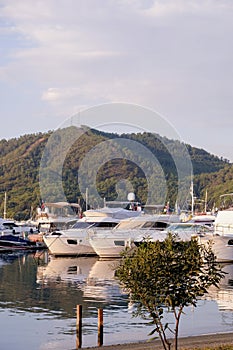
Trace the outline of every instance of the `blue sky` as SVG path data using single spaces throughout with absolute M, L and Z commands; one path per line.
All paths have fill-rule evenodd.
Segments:
M 233 0 L 227 0 L 46 0 L 0 0 L 0 112 L 1 118 L 0 139 L 16 137 L 25 134 L 56 129 L 64 120 L 81 111 L 103 103 L 121 102 L 139 105 L 159 112 L 175 128 L 181 139 L 185 142 L 219 156 L 233 161 L 232 133 L 233 127 L 233 91 L 232 87 L 233 77 Z M 152 121 L 147 120 L 146 124 L 151 131 L 157 131 Z M 129 114 L 123 121 L 133 124 L 133 117 Z M 116 121 L 109 116 L 109 123 Z

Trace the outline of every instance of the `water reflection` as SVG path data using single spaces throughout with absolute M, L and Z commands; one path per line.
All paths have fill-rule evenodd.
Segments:
M 233 325 L 233 264 L 226 264 L 222 266 L 224 266 L 224 270 L 226 273 L 225 278 L 222 279 L 220 283 L 220 288 L 211 287 L 207 296 L 206 297 L 207 300 L 215 300 L 218 306 L 218 309 L 220 313 L 222 321 L 222 323 L 228 326 L 232 327 Z
M 132 318 L 132 310 L 127 296 L 121 289 L 114 276 L 114 269 L 120 260 L 100 260 L 96 257 L 72 258 L 53 258 L 46 252 L 39 252 L 35 254 L 26 253 L 0 254 L 0 313 L 1 331 L 0 348 L 6 350 L 15 349 L 22 350 L 26 348 L 39 349 L 75 349 L 76 305 L 81 303 L 83 307 L 83 346 L 93 346 L 97 344 L 97 308 L 104 308 L 104 344 L 108 344 L 146 339 L 149 331 L 141 319 Z M 199 301 L 197 309 L 187 308 L 182 319 L 180 336 L 195 335 L 207 333 L 232 331 L 233 319 L 233 265 L 225 265 L 224 270 L 228 273 L 221 284 L 220 289 L 212 288 L 208 296 Z M 11 336 L 12 329 L 14 329 L 14 337 Z
M 127 296 L 120 287 L 118 283 L 115 278 L 115 270 L 120 260 L 97 260 L 90 270 L 84 289 L 84 293 L 83 297 L 85 301 L 100 301 L 105 304 L 105 308 L 109 304 L 112 309 L 114 305 L 119 307 L 121 304 L 126 305 L 125 300 L 129 300 Z
M 83 284 L 85 283 L 88 276 L 91 268 L 98 259 L 94 257 L 84 258 L 86 257 L 80 258 L 66 258 L 68 257 L 60 258 L 56 258 L 51 256 L 48 260 L 48 263 L 44 265 L 38 266 L 37 271 L 37 282 L 42 288 L 53 283 L 60 284 L 58 283 L 65 284 L 69 284 L 72 288 L 76 287 L 77 288 L 82 289 Z

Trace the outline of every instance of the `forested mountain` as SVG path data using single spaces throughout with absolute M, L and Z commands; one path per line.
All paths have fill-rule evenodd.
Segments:
M 0 216 L 3 216 L 3 204 L 4 192 L 7 191 L 7 216 L 19 219 L 26 217 L 30 217 L 31 208 L 39 203 L 40 203 L 40 196 L 38 182 L 38 170 L 42 153 L 50 134 L 49 133 L 45 134 L 41 133 L 37 134 L 20 136 L 22 137 L 9 140 L 0 140 L 0 189 L 1 199 Z
M 105 198 L 112 201 L 119 195 L 127 197 L 125 190 L 133 190 L 140 202 L 146 202 L 149 187 L 156 191 L 150 199 L 151 203 L 168 200 L 174 205 L 177 189 L 177 163 L 182 163 L 184 156 L 181 150 L 181 145 L 179 141 L 168 139 L 152 133 L 125 134 L 105 133 L 85 127 L 78 128 L 71 127 L 64 130 L 58 130 L 54 132 L 31 134 L 8 140 L 0 140 L 0 216 L 3 216 L 3 207 L 4 193 L 7 192 L 7 216 L 19 219 L 29 218 L 33 210 L 44 200 L 56 201 L 61 200 L 59 190 L 58 178 L 60 179 L 67 201 L 84 203 L 83 187 L 88 186 L 91 194 L 96 189 L 100 198 Z M 185 145 L 191 160 L 194 175 L 195 195 L 202 197 L 208 187 L 208 193 L 212 200 L 216 201 L 220 194 L 231 190 L 233 183 L 233 166 L 227 161 L 210 154 L 202 149 L 195 148 L 190 145 Z M 120 181 L 127 179 L 126 188 L 115 188 Z M 132 149 L 127 145 L 143 145 L 138 148 L 139 152 Z M 42 195 L 38 183 L 43 180 L 45 184 L 42 189 Z M 95 206 L 99 205 L 90 197 L 90 205 Z M 164 199 L 164 190 L 167 185 L 168 190 Z M 97 150 L 93 157 L 92 150 Z
M 205 198 L 206 193 L 207 191 L 208 203 L 209 209 L 214 208 L 212 207 L 219 208 L 224 204 L 221 201 L 220 196 L 224 194 L 228 194 L 233 193 L 233 165 L 229 164 L 222 169 L 220 171 L 208 174 L 201 174 L 195 177 L 195 184 L 194 188 L 196 196 L 200 198 Z

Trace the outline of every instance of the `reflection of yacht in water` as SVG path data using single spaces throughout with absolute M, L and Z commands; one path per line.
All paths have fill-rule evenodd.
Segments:
M 231 311 L 233 311 L 233 264 L 225 264 L 222 270 L 226 272 L 226 276 L 222 279 L 219 285 L 219 288 L 213 287 L 210 288 L 206 298 L 209 299 L 216 300 L 220 312 Z
M 37 283 L 41 284 L 45 284 L 49 282 L 58 282 L 81 283 L 85 282 L 86 278 L 87 278 L 91 268 L 98 258 L 94 257 L 78 257 L 74 258 L 70 257 L 62 258 L 50 256 L 48 264 L 44 266 L 38 266 L 37 271 Z
M 85 302 L 93 302 L 100 301 L 107 302 L 117 300 L 122 297 L 123 293 L 115 277 L 115 272 L 114 268 L 119 261 L 111 260 L 98 260 L 98 257 L 56 257 L 50 256 L 48 264 L 43 266 L 38 266 L 37 271 L 37 283 L 41 285 L 46 285 L 52 282 L 67 283 L 74 285 L 78 285 L 83 291 L 83 297 Z
M 118 282 L 115 278 L 115 269 L 119 263 L 119 259 L 114 260 L 113 259 L 109 260 L 97 260 L 91 269 L 84 287 L 84 299 L 91 300 L 91 301 L 96 300 L 100 300 L 104 302 L 110 302 L 108 301 L 114 302 L 114 300 L 119 300 L 124 294 Z

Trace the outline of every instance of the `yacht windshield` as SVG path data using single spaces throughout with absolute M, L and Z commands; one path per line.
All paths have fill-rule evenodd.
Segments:
M 170 232 L 183 231 L 188 231 L 192 230 L 192 232 L 195 228 L 195 226 L 193 225 L 181 225 L 177 224 L 175 225 L 170 225 L 168 228 L 168 229 Z
M 115 222 L 97 222 L 93 224 L 93 227 L 106 228 L 110 228 L 114 227 L 119 223 Z
M 116 227 L 118 229 L 132 229 L 141 227 L 144 222 L 138 221 L 134 220 L 136 221 L 123 221 L 119 223 Z
M 199 233 L 203 232 L 210 231 L 210 229 L 209 227 L 205 225 L 191 224 L 171 224 L 167 229 L 168 231 L 173 233 L 182 232 L 188 232 Z
M 93 226 L 94 223 L 92 222 L 76 222 L 72 227 L 72 228 L 77 229 L 85 229 Z
M 145 224 L 143 224 L 141 228 L 145 228 L 156 229 L 160 230 L 165 229 L 168 225 L 168 223 L 160 221 L 158 221 L 152 222 L 154 221 L 150 221 L 146 222 Z
M 72 228 L 77 229 L 86 229 L 95 227 L 102 228 L 110 228 L 114 227 L 119 223 L 117 222 L 108 221 L 90 222 L 83 222 L 79 221 L 74 224 Z

